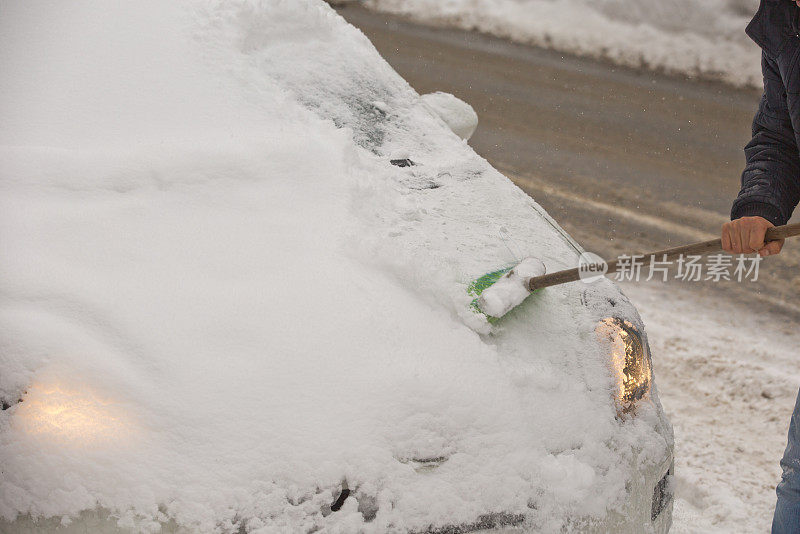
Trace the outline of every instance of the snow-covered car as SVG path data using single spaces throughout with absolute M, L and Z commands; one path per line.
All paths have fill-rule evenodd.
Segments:
M 665 532 L 671 523 L 672 431 L 658 400 L 645 330 L 635 308 L 611 281 L 570 284 L 538 291 L 500 321 L 490 322 L 472 306 L 471 281 L 530 255 L 541 259 L 550 271 L 575 266 L 581 249 L 537 204 L 481 158 L 386 64 L 364 36 L 321 1 L 46 2 L 32 0 L 5 5 L 0 24 L 0 337 L 0 532 L 464 532 L 504 526 L 534 531 Z

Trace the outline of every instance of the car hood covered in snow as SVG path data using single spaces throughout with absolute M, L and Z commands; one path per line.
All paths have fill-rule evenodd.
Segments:
M 531 254 L 552 269 L 575 266 L 577 251 L 534 202 L 457 138 L 381 58 L 364 36 L 319 1 L 169 2 L 150 0 L 126 3 L 31 1 L 1 4 L 0 35 L 0 361 L 0 518 L 75 517 L 83 510 L 106 509 L 125 528 L 151 529 L 168 522 L 201 531 L 421 530 L 448 524 L 468 524 L 489 513 L 516 514 L 539 530 L 558 530 L 566 521 L 599 518 L 621 506 L 637 463 L 662 461 L 668 447 L 655 390 L 634 418 L 617 419 L 607 357 L 594 341 L 596 321 L 614 314 L 638 323 L 636 311 L 610 282 L 542 290 L 494 327 L 472 311 L 465 289 L 472 279 Z M 338 512 L 329 512 L 344 483 L 353 492 Z M 392 160 L 409 159 L 415 164 L 399 168 Z

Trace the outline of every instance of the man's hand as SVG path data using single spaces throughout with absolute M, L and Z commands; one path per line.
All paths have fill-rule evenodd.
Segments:
M 751 253 L 758 252 L 761 257 L 777 254 L 781 251 L 784 241 L 783 239 L 765 243 L 764 239 L 767 229 L 775 225 L 760 216 L 750 216 L 734 220 L 723 225 L 721 235 L 722 246 L 725 251 L 732 254 Z

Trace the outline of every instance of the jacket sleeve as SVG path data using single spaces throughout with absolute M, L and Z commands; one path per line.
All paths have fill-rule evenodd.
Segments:
M 741 189 L 732 207 L 731 220 L 746 216 L 761 216 L 776 225 L 786 224 L 800 199 L 800 156 L 786 101 L 786 93 L 775 63 L 762 54 L 762 68 L 764 76 L 764 92 L 752 126 L 752 139 L 745 148 L 746 164 L 741 180 Z

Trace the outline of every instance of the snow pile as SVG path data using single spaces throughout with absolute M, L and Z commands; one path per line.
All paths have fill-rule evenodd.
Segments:
M 0 24 L 0 276 L 0 400 L 13 406 L 0 412 L 0 520 L 12 521 L 19 516 L 70 518 L 99 506 L 131 529 L 154 530 L 169 520 L 197 532 L 384 531 L 473 522 L 487 512 L 522 514 L 537 531 L 558 531 L 572 518 L 600 517 L 624 504 L 626 487 L 639 463 L 662 461 L 667 443 L 656 430 L 657 401 L 624 427 L 616 419 L 605 355 L 588 341 L 603 306 L 576 306 L 577 296 L 565 290 L 544 292 L 529 306 L 523 305 L 491 336 L 485 320 L 469 310 L 468 281 L 512 261 L 496 234 L 502 229 L 555 270 L 573 264 L 575 253 L 537 212 L 535 204 L 460 141 L 379 56 L 364 37 L 321 2 L 293 1 L 58 3 L 32 0 L 5 5 Z M 329 509 L 345 481 L 354 494 L 337 513 Z M 414 164 L 400 169 L 388 161 L 408 157 Z M 617 310 L 635 317 L 632 307 L 620 301 Z M 605 303 L 600 293 L 586 301 Z
M 472 106 L 451 94 L 442 92 L 436 92 L 427 94 L 421 96 L 422 101 L 426 104 L 449 126 L 452 131 L 462 139 L 467 140 L 471 137 L 478 125 L 478 117 Z
M 591 57 L 607 59 L 626 66 L 641 67 L 705 78 L 719 79 L 738 86 L 761 86 L 761 77 L 758 47 L 745 35 L 744 29 L 759 5 L 757 0 L 449 0 L 368 0 L 368 5 L 377 9 L 410 16 L 425 23 L 452 25 L 467 29 L 474 29 L 517 41 Z

